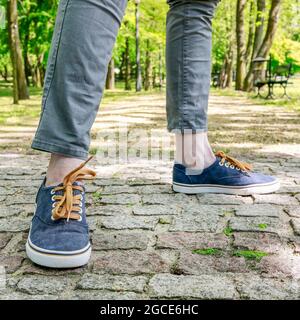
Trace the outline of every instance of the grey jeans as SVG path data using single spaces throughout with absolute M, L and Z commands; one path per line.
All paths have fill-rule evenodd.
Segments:
M 90 142 L 90 130 L 95 119 L 103 92 L 108 65 L 128 0 L 61 0 L 59 6 L 46 72 L 42 102 L 42 111 L 38 127 L 32 143 L 32 148 L 53 153 L 57 153 L 72 157 L 87 159 Z M 186 129 L 197 131 L 207 131 L 207 112 L 209 89 L 210 85 L 212 18 L 218 0 L 166 0 L 170 7 L 167 16 L 166 58 L 167 78 L 167 110 L 168 130 L 181 132 Z

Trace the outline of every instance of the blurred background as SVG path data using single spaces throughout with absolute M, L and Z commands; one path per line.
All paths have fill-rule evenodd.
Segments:
M 225 96 L 238 104 L 237 98 L 247 98 L 247 103 L 283 107 L 287 110 L 300 111 L 300 0 L 222 0 L 218 6 L 213 23 L 213 39 L 211 77 L 212 96 Z M 28 145 L 38 122 L 43 83 L 58 4 L 59 0 L 0 0 L 0 117 L 2 149 L 14 147 L 18 149 Z M 130 0 L 125 15 L 108 69 L 103 104 L 117 100 L 132 99 L 140 95 L 145 96 L 155 94 L 163 98 L 166 81 L 165 56 L 166 17 L 168 10 L 167 0 Z M 290 138 L 283 134 L 278 126 L 278 133 L 273 142 L 285 141 Z M 16 140 L 15 126 L 23 126 L 22 135 L 23 141 Z M 296 136 L 297 120 L 293 115 L 293 136 Z M 159 119 L 164 122 L 164 115 Z M 271 134 L 269 130 L 264 136 Z

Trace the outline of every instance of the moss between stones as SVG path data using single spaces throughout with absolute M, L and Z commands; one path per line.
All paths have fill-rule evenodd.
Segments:
M 259 228 L 263 230 L 267 228 L 269 226 L 267 225 L 268 224 L 262 223 L 258 225 Z
M 232 236 L 233 232 L 233 229 L 229 227 L 226 227 L 223 231 L 224 234 L 228 237 Z
M 238 250 L 233 253 L 233 256 L 242 257 L 249 260 L 255 260 L 259 262 L 263 257 L 268 255 L 268 253 L 262 251 L 246 250 Z
M 221 253 L 222 252 L 218 249 L 214 248 L 204 248 L 202 249 L 198 249 L 192 250 L 192 253 L 203 255 L 217 255 Z

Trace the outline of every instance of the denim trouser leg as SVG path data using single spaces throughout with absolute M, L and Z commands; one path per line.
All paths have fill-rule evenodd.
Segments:
M 168 0 L 170 7 L 167 18 L 166 60 L 167 74 L 167 108 L 168 130 L 183 132 L 185 130 L 189 132 L 207 131 L 207 114 L 211 67 L 211 47 L 212 29 L 211 25 L 214 12 L 218 0 Z
M 32 148 L 84 159 L 87 157 L 90 140 L 90 129 L 95 119 L 103 91 L 108 63 L 111 57 L 112 51 L 125 9 L 128 0 L 61 0 L 59 6 L 48 62 L 44 86 L 44 91 L 42 103 L 42 112 L 38 128 L 32 144 Z

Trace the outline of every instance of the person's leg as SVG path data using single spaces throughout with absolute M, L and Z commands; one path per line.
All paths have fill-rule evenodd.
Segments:
M 42 112 L 38 128 L 32 144 L 32 148 L 52 153 L 47 175 L 46 185 L 54 185 L 62 181 L 63 177 L 80 163 L 82 159 L 87 159 L 90 140 L 90 130 L 95 118 L 103 92 L 107 68 L 118 31 L 120 26 L 127 2 L 127 0 L 108 0 L 104 1 L 92 0 L 61 0 L 59 6 L 53 38 L 47 67 L 42 104 Z
M 207 167 L 215 161 L 215 157 L 208 141 L 207 134 L 207 116 L 208 100 L 210 84 L 211 62 L 212 20 L 218 0 L 168 0 L 170 7 L 167 18 L 167 40 L 166 55 L 167 77 L 167 107 L 168 129 L 176 134 L 176 161 L 190 168 L 202 169 Z
M 27 256 L 34 262 L 44 266 L 59 268 L 74 267 L 82 266 L 88 262 L 91 254 L 91 246 L 85 209 L 85 188 L 82 181 L 86 179 L 93 179 L 97 173 L 92 170 L 84 167 L 89 159 L 82 163 L 82 159 L 87 159 L 90 137 L 89 133 L 97 112 L 102 94 L 108 65 L 117 34 L 125 9 L 127 0 L 61 0 L 59 7 L 46 74 L 41 116 L 39 126 L 32 144 L 34 149 L 50 152 L 52 154 L 47 174 L 38 191 L 36 198 L 36 208 L 32 219 L 26 247 Z
M 176 157 L 173 169 L 173 191 L 188 193 L 203 193 L 210 192 L 248 195 L 255 193 L 269 193 L 277 190 L 280 186 L 278 180 L 273 177 L 253 172 L 251 166 L 233 158 L 220 151 L 214 154 L 207 139 L 207 116 L 208 98 L 210 85 L 211 59 L 212 20 L 218 0 L 167 0 L 170 6 L 167 18 L 167 43 L 166 54 L 167 76 L 167 108 L 168 130 L 176 133 Z

